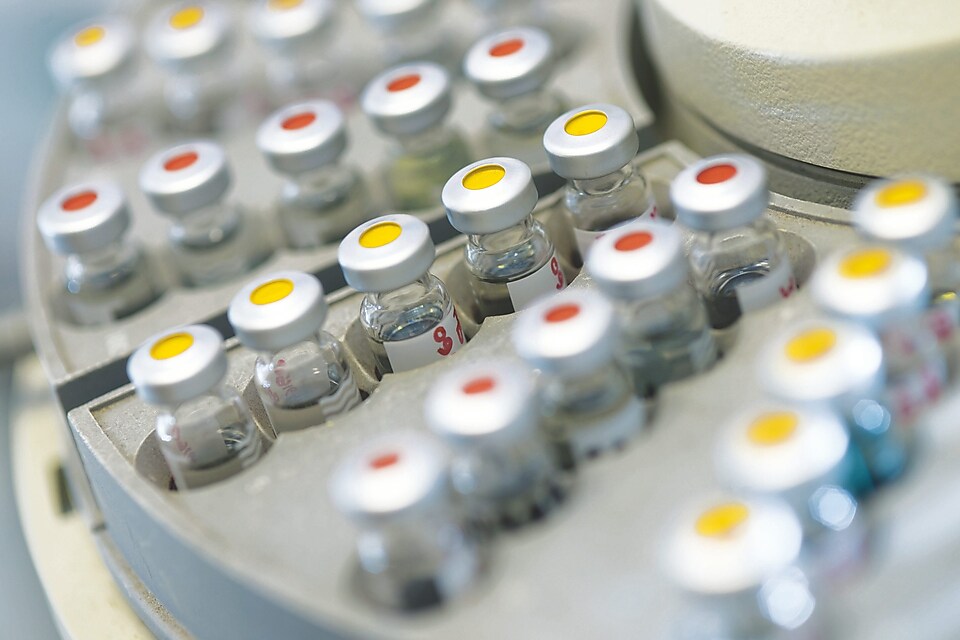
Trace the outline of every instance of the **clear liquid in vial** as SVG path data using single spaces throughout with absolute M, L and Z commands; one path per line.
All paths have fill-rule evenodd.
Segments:
M 648 399 L 654 397 L 658 388 L 670 382 L 690 377 L 707 369 L 716 360 L 717 350 L 708 327 L 700 329 L 670 331 L 659 336 L 646 336 L 643 348 L 623 349 L 621 357 L 621 361 L 626 369 L 633 385 L 635 396 Z
M 716 329 L 724 329 L 734 324 L 742 316 L 742 310 L 736 292 L 736 288 L 750 283 L 769 274 L 769 267 L 767 262 L 763 262 L 736 268 L 721 272 L 714 277 L 714 282 L 709 293 L 705 296 L 704 301 L 711 326 Z
M 457 134 L 451 134 L 448 140 L 439 147 L 420 153 L 404 153 L 397 156 L 387 168 L 386 179 L 391 201 L 396 208 L 406 211 L 441 207 L 440 195 L 443 187 L 450 176 L 470 162 L 471 158 L 467 146 Z
M 67 294 L 63 297 L 67 313 L 72 321 L 81 325 L 103 324 L 129 317 L 150 305 L 161 295 L 161 290 L 149 275 L 147 260 L 139 253 L 129 267 L 116 270 L 80 281 L 68 279 L 66 284 Z
M 317 247 L 341 240 L 349 232 L 367 218 L 367 205 L 366 194 L 361 180 L 355 180 L 333 189 L 318 188 L 311 193 L 303 193 L 295 183 L 284 189 L 279 209 L 279 216 L 288 246 L 300 249 Z
M 373 333 L 368 334 L 371 338 L 370 345 L 377 364 L 377 377 L 381 378 L 384 374 L 394 372 L 383 343 L 393 341 L 399 341 L 416 337 L 430 331 L 440 323 L 444 316 L 444 306 L 430 302 L 416 307 L 402 314 L 393 322 L 382 327 L 379 334 Z

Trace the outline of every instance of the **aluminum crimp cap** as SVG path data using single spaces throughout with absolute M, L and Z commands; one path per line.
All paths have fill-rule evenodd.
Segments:
M 324 100 L 315 100 L 288 105 L 277 110 L 260 125 L 256 137 L 257 146 L 273 169 L 282 174 L 294 176 L 312 171 L 337 161 L 346 149 L 347 141 L 345 119 L 341 110 L 334 103 Z
M 433 127 L 443 121 L 451 107 L 451 84 L 447 71 L 437 64 L 425 62 L 395 66 L 375 77 L 364 90 L 361 99 L 361 107 L 377 129 L 388 135 L 412 135 Z
M 865 323 L 876 329 L 884 326 L 889 322 L 907 318 L 919 312 L 928 304 L 929 296 L 927 267 L 921 258 L 890 246 L 864 245 L 837 251 L 829 255 L 816 269 L 810 283 L 811 294 L 816 304 L 829 314 Z
M 190 325 L 153 336 L 134 352 L 127 364 L 127 373 L 136 390 L 138 396 L 146 403 L 155 405 L 176 406 L 209 390 L 221 382 L 226 374 L 228 365 L 221 334 L 211 327 L 204 325 Z
M 228 319 L 241 343 L 251 349 L 256 350 L 278 351 L 314 336 L 321 329 L 327 314 L 327 307 L 321 283 L 315 276 L 297 271 L 280 271 L 263 276 L 246 284 L 233 298 L 228 308 Z
M 618 299 L 632 300 L 654 297 L 673 291 L 687 282 L 688 265 L 681 232 L 672 225 L 651 221 L 635 221 L 606 232 L 594 242 L 589 251 L 585 265 L 587 272 L 605 294 Z
M 317 42 L 328 32 L 336 17 L 336 8 L 333 0 L 256 0 L 247 15 L 247 23 L 250 31 L 262 46 L 280 52 L 292 52 Z
M 355 0 L 356 8 L 366 21 L 376 28 L 388 31 L 417 24 L 430 22 L 434 12 L 440 5 L 439 0 Z
M 427 224 L 415 217 L 405 214 L 388 214 L 363 223 L 348 234 L 342 241 L 338 250 L 338 259 L 347 283 L 360 292 L 383 292 L 395 290 L 413 282 L 425 274 L 433 263 L 435 256 L 435 249 Z
M 801 487 L 841 482 L 840 475 L 849 445 L 849 436 L 843 421 L 836 412 L 826 407 L 811 405 L 796 405 L 770 401 L 763 401 L 743 409 L 727 422 L 721 434 L 716 451 L 717 474 L 728 486 L 741 491 L 763 494 L 786 494 Z
M 447 456 L 442 446 L 427 435 L 410 431 L 393 431 L 367 441 L 346 455 L 334 470 L 329 482 L 329 494 L 336 507 L 348 517 L 362 525 L 387 525 L 391 519 L 414 515 L 424 510 L 430 511 L 443 506 L 450 498 L 447 470 Z M 455 517 L 452 508 L 449 516 Z
M 589 179 L 601 177 L 617 171 L 632 161 L 639 149 L 639 139 L 632 116 L 622 108 L 611 104 L 597 103 L 579 107 L 565 113 L 552 122 L 545 131 L 543 142 L 551 168 L 557 174 L 566 179 Z
M 501 30 L 482 38 L 471 47 L 464 60 L 464 74 L 484 96 L 496 100 L 508 99 L 538 90 L 547 83 L 553 71 L 554 51 L 550 36 L 539 28 L 521 27 Z
M 180 216 L 213 204 L 220 200 L 231 185 L 231 174 L 225 153 L 219 144 L 209 141 L 195 141 L 171 148 L 153 155 L 142 167 L 139 176 L 139 187 L 158 211 L 173 216 Z
M 74 86 L 92 83 L 108 78 L 132 62 L 135 57 L 135 32 L 131 23 L 124 18 L 116 16 L 107 16 L 73 26 L 57 41 L 50 53 L 49 64 L 52 75 L 61 87 L 68 89 Z
M 853 203 L 853 217 L 857 229 L 868 238 L 876 241 L 893 243 L 907 250 L 923 252 L 948 246 L 952 240 L 955 227 L 960 210 L 957 197 L 950 184 L 940 178 L 926 175 L 906 175 L 891 179 L 874 181 L 859 192 Z
M 539 197 L 529 166 L 517 159 L 502 157 L 495 157 L 472 163 L 454 174 L 446 183 L 441 194 L 441 199 L 451 225 L 463 234 L 481 234 L 497 232 L 518 224 L 533 212 Z
M 766 171 L 763 165 L 752 157 L 740 154 L 714 156 L 703 159 L 687 167 L 678 174 L 670 186 L 670 197 L 673 204 L 677 220 L 691 229 L 714 231 L 734 228 L 748 224 L 757 219 L 764 213 L 769 201 Z
M 775 397 L 786 401 L 830 403 L 835 405 L 853 397 L 867 398 L 878 394 L 884 382 L 885 373 L 881 344 L 875 334 L 865 326 L 851 322 L 833 319 L 819 318 L 797 323 L 778 333 L 760 353 L 757 368 L 757 381 L 766 391 Z
M 197 65 L 201 66 L 225 53 L 230 43 L 232 26 L 229 12 L 217 2 L 178 2 L 159 11 L 148 24 L 145 35 L 145 48 L 150 58 L 160 65 L 174 71 L 184 70 Z
M 796 563 L 801 550 L 802 528 L 799 519 L 785 502 L 774 498 L 745 499 L 735 496 L 723 495 L 699 500 L 682 510 L 668 534 L 665 547 L 664 569 L 677 586 L 689 593 L 710 596 L 734 594 L 760 587 L 764 581 Z
M 521 313 L 513 328 L 512 341 L 517 353 L 531 366 L 561 377 L 578 377 L 588 374 L 612 361 L 618 332 L 612 305 L 600 293 L 587 289 L 567 289 L 535 304 Z
M 533 386 L 529 376 L 512 363 L 492 361 L 471 364 L 445 373 L 433 386 L 427 396 L 425 406 L 426 421 L 432 431 L 454 448 L 471 448 L 483 443 L 509 443 L 538 437 L 538 421 Z
M 78 254 L 100 250 L 119 240 L 130 225 L 130 215 L 126 199 L 119 185 L 111 181 L 89 181 L 68 186 L 59 190 L 44 201 L 37 214 L 37 225 L 44 242 L 51 251 L 61 255 Z

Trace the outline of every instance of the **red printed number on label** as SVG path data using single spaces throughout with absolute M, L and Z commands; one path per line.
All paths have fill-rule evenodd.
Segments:
M 791 296 L 794 291 L 795 293 L 797 286 L 795 278 L 791 276 L 786 286 L 779 287 L 779 293 L 782 298 L 787 298 Z
M 562 290 L 565 285 L 565 281 L 563 273 L 559 265 L 557 258 L 553 257 L 550 263 L 551 272 L 557 277 L 557 283 L 555 288 L 558 290 Z
M 454 345 L 453 338 L 447 335 L 446 329 L 441 326 L 436 328 L 433 333 L 434 341 L 441 345 L 436 352 L 442 356 L 447 356 L 452 352 Z M 465 342 L 462 326 L 455 308 L 453 314 L 456 323 L 456 335 L 457 339 L 461 345 Z

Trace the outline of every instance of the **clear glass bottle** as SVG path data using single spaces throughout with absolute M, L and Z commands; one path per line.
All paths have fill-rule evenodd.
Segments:
M 339 161 L 348 145 L 344 116 L 337 106 L 327 101 L 311 101 L 288 105 L 275 112 L 264 121 L 257 132 L 257 145 L 271 167 L 285 178 L 278 206 L 280 220 L 289 246 L 300 249 L 318 247 L 341 239 L 368 216 L 370 205 L 366 186 L 360 173 L 353 167 L 343 165 Z
M 356 7 L 363 18 L 376 31 L 381 57 L 386 66 L 414 62 L 426 61 L 444 66 L 450 72 L 456 72 L 459 58 L 454 44 L 449 36 L 450 32 L 443 23 L 442 9 L 445 3 L 441 0 L 409 0 L 401 3 L 393 0 L 355 0 Z
M 694 284 L 705 301 L 711 325 L 720 330 L 736 322 L 743 313 L 762 308 L 793 294 L 798 284 L 794 276 L 783 238 L 771 220 L 764 216 L 769 197 L 766 184 L 766 171 L 760 162 L 746 155 L 724 155 L 704 159 L 684 169 L 672 183 L 670 193 L 678 221 L 693 231 L 688 249 Z
M 488 126 L 483 139 L 486 154 L 496 156 L 509 156 L 523 161 L 539 172 L 547 170 L 547 157 L 543 147 L 543 136 L 549 124 L 563 112 L 563 100 L 558 94 L 545 86 L 552 76 L 554 57 L 553 45 L 548 34 L 537 28 L 522 27 L 498 31 L 482 38 L 471 47 L 464 60 L 464 75 L 482 95 L 493 103 L 493 109 L 488 118 Z
M 223 201 L 231 183 L 231 175 L 224 151 L 215 142 L 197 141 L 159 152 L 147 161 L 140 171 L 139 182 L 141 189 L 156 209 L 171 219 L 172 224 L 169 233 L 170 247 L 186 286 L 206 286 L 232 279 L 249 271 L 264 262 L 273 252 L 269 237 L 257 219 L 241 211 L 235 204 Z
M 477 581 L 485 554 L 450 491 L 447 459 L 441 445 L 421 434 L 399 430 L 370 441 L 342 459 L 331 477 L 329 488 L 332 501 L 360 530 L 357 538 L 358 584 L 364 595 L 376 604 L 400 610 L 416 610 L 432 607 L 457 598 Z M 385 504 L 384 495 L 397 496 Z
M 192 325 L 151 338 L 132 355 L 127 366 L 127 372 L 141 400 L 157 407 L 156 436 L 162 453 L 169 466 L 177 488 L 183 490 L 201 487 L 230 477 L 257 461 L 264 451 L 264 443 L 248 409 L 235 389 L 224 384 L 227 362 L 220 334 L 206 325 Z
M 512 343 L 518 354 L 531 366 L 541 371 L 539 398 L 546 431 L 556 445 L 563 465 L 571 467 L 609 451 L 623 449 L 644 425 L 645 413 L 642 403 L 634 396 L 626 375 L 616 362 L 617 326 L 612 305 L 600 294 L 588 289 L 571 289 L 549 299 L 541 301 L 519 316 L 512 334 Z
M 519 160 L 501 157 L 487 159 L 468 165 L 453 175 L 443 189 L 442 199 L 449 221 L 459 231 L 468 235 L 468 241 L 464 249 L 466 265 L 471 275 L 470 285 L 482 317 L 507 314 L 524 309 L 539 297 L 562 290 L 567 281 L 553 244 L 543 227 L 531 214 L 539 198 L 529 166 Z
M 241 344 L 259 353 L 254 369 L 257 389 L 276 434 L 317 425 L 357 405 L 361 399 L 358 388 L 339 341 L 321 328 L 328 312 L 322 285 L 316 277 L 299 271 L 281 271 L 264 276 L 245 285 L 232 300 L 228 310 L 228 318 Z
M 82 325 L 103 324 L 127 317 L 148 306 L 161 295 L 163 288 L 155 276 L 140 245 L 125 236 L 130 223 L 130 216 L 126 198 L 117 184 L 105 181 L 90 181 L 69 186 L 55 193 L 43 203 L 37 215 L 37 225 L 43 239 L 50 250 L 65 257 L 64 274 L 64 295 L 54 298 L 62 302 L 69 320 Z
M 389 199 L 393 207 L 405 211 L 439 207 L 442 186 L 452 174 L 470 161 L 470 152 L 461 135 L 444 123 L 451 106 L 451 89 L 449 75 L 442 67 L 431 63 L 417 63 L 392 68 L 373 79 L 364 90 L 361 100 L 362 109 L 381 133 L 392 138 L 393 144 L 384 167 L 384 176 Z
M 359 319 L 376 361 L 378 377 L 386 373 L 396 373 L 421 367 L 455 353 L 466 340 L 457 311 L 443 283 L 428 271 L 435 257 L 435 250 L 426 224 L 417 218 L 404 214 L 393 214 L 374 219 L 359 226 L 342 241 L 337 254 L 348 285 L 366 294 L 361 303 Z
M 709 325 L 703 303 L 687 279 L 688 269 L 682 234 L 675 227 L 659 222 L 636 221 L 608 233 L 593 243 L 585 268 L 600 290 L 612 300 L 619 320 L 620 336 L 618 358 L 631 377 L 635 393 L 640 397 L 651 398 L 662 385 L 706 371 L 716 361 L 718 350 Z
M 610 104 L 590 104 L 571 110 L 555 119 L 545 131 L 543 142 L 551 167 L 556 174 L 570 181 L 564 193 L 564 203 L 571 218 L 581 259 L 584 260 L 593 242 L 606 231 L 639 218 L 652 219 L 657 217 L 657 208 L 647 184 L 635 163 L 635 157 L 639 148 L 639 139 L 632 116 L 621 108 Z

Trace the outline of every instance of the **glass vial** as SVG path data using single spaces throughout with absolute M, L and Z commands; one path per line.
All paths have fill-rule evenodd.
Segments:
M 502 157 L 483 160 L 466 166 L 451 177 L 442 191 L 442 201 L 452 226 L 469 237 L 464 252 L 475 300 L 482 317 L 508 314 L 529 307 L 538 297 L 563 290 L 567 282 L 553 244 L 543 227 L 532 215 L 539 197 L 529 167 L 519 160 Z
M 149 159 L 140 170 L 139 179 L 141 189 L 156 210 L 171 219 L 172 225 L 169 232 L 170 247 L 186 286 L 206 286 L 232 279 L 249 271 L 265 261 L 273 253 L 265 230 L 257 219 L 242 212 L 238 206 L 223 200 L 233 181 L 225 153 L 219 145 L 210 141 L 196 141 L 159 152 Z
M 769 197 L 766 182 L 766 170 L 759 161 L 744 155 L 725 155 L 711 157 L 692 164 L 682 171 L 671 184 L 670 195 L 678 221 L 693 232 L 688 249 L 694 284 L 704 298 L 712 327 L 720 329 L 733 325 L 743 313 L 762 308 L 791 295 L 797 287 L 783 238 L 770 219 L 764 215 Z
M 469 365 L 446 373 L 435 383 L 426 398 L 425 411 L 428 427 L 445 442 L 452 451 L 451 478 L 454 489 L 462 495 L 473 517 L 479 522 L 513 528 L 542 518 L 560 503 L 564 491 L 557 479 L 556 463 L 549 445 L 540 430 L 536 399 L 530 376 L 511 363 L 491 361 Z
M 564 194 L 564 203 L 571 216 L 581 260 L 585 258 L 594 240 L 608 230 L 638 218 L 656 219 L 658 211 L 647 183 L 634 160 L 640 145 L 632 115 L 616 105 L 598 103 L 581 106 L 560 116 L 549 125 L 543 137 L 543 144 L 553 172 L 569 181 Z
M 69 320 L 80 325 L 104 324 L 130 316 L 149 305 L 161 295 L 162 287 L 149 267 L 147 259 L 139 244 L 125 237 L 130 223 L 130 214 L 125 196 L 117 184 L 107 181 L 90 181 L 69 186 L 56 192 L 43 203 L 37 215 L 37 227 L 49 250 L 65 257 L 63 294 L 55 299 L 62 300 Z
M 342 164 L 340 160 L 348 144 L 345 120 L 342 112 L 334 103 L 326 101 L 311 101 L 294 104 L 281 108 L 266 119 L 258 130 L 256 139 L 258 147 L 271 167 L 284 178 L 278 206 L 279 217 L 288 245 L 298 249 L 315 248 L 341 239 L 367 216 L 369 202 L 366 185 L 356 168 Z
M 348 285 L 365 294 L 360 309 L 360 322 L 376 360 L 378 376 L 415 369 L 452 355 L 464 344 L 465 338 L 457 311 L 443 283 L 428 271 L 434 261 L 435 249 L 426 224 L 417 218 L 404 214 L 393 214 L 377 218 L 357 227 L 339 244 L 338 259 Z
M 523 161 L 541 173 L 547 170 L 547 157 L 543 147 L 543 137 L 548 125 L 563 112 L 563 101 L 560 95 L 546 87 L 552 75 L 554 59 L 553 45 L 548 34 L 539 29 L 526 27 L 502 30 L 482 38 L 471 47 L 464 60 L 464 74 L 479 92 L 493 104 L 493 109 L 488 118 L 488 126 L 484 137 L 485 153 L 489 155 L 513 157 Z
M 512 343 L 518 354 L 528 365 L 541 371 L 539 396 L 546 432 L 555 444 L 564 467 L 571 467 L 609 451 L 622 449 L 640 432 L 645 420 L 643 404 L 634 396 L 626 375 L 616 362 L 617 328 L 613 307 L 603 296 L 591 290 L 572 289 L 538 303 L 519 316 L 512 333 Z
M 356 546 L 358 585 L 365 596 L 375 604 L 399 610 L 414 610 L 432 607 L 457 598 L 477 582 L 482 566 L 483 552 L 450 490 L 448 463 L 443 447 L 426 436 L 413 432 L 399 430 L 369 441 L 343 458 L 330 477 L 329 489 L 334 505 L 360 529 Z
M 445 66 L 449 72 L 454 72 L 459 59 L 447 28 L 443 26 L 442 17 L 445 0 L 407 0 L 403 2 L 392 0 L 354 0 L 357 10 L 367 23 L 376 33 L 382 60 L 386 66 L 414 62 L 426 61 Z
M 674 226 L 652 221 L 637 221 L 609 232 L 593 243 L 585 268 L 600 290 L 613 302 L 620 325 L 620 345 L 617 350 L 618 358 L 631 377 L 637 396 L 650 398 L 665 384 L 703 372 L 715 363 L 718 351 L 702 301 L 688 280 L 688 265 L 681 232 Z
M 445 121 L 451 106 L 451 88 L 449 74 L 441 67 L 431 63 L 416 63 L 393 68 L 379 75 L 368 84 L 361 97 L 362 109 L 381 133 L 392 138 L 393 143 L 384 167 L 387 193 L 393 207 L 405 211 L 439 207 L 442 187 L 451 175 L 470 161 L 469 151 L 460 134 L 446 125 Z
M 162 453 L 168 464 L 177 487 L 181 490 L 198 488 L 230 477 L 257 461 L 264 451 L 264 443 L 248 409 L 235 389 L 223 383 L 229 365 L 222 344 L 222 337 L 216 330 L 204 325 L 192 325 L 152 337 L 133 354 L 128 362 L 127 372 L 140 399 L 157 408 L 156 436 Z
M 312 275 L 296 271 L 281 271 L 264 276 L 245 285 L 230 302 L 228 318 L 241 344 L 259 353 L 253 370 L 258 392 L 276 434 L 318 425 L 360 403 L 359 391 L 339 340 L 321 329 L 328 311 L 321 282 Z

